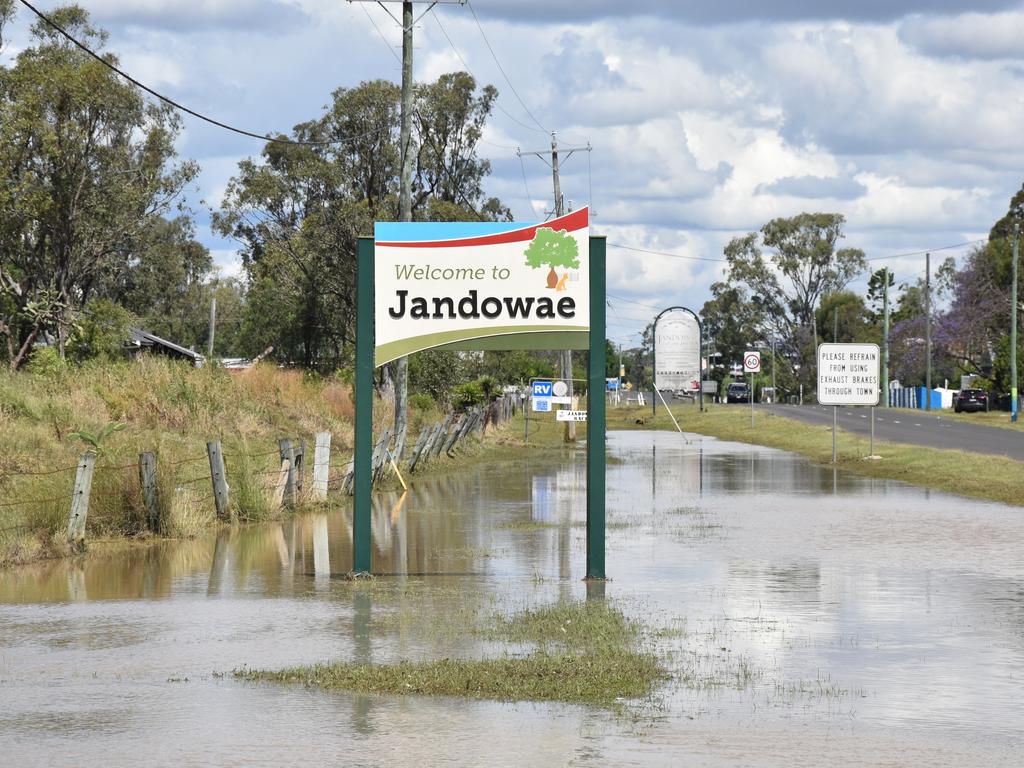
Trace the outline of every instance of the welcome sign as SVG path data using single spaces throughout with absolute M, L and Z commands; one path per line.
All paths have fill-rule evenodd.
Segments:
M 375 228 L 374 280 L 375 284 L 375 367 L 424 349 L 589 349 L 590 288 L 588 208 L 542 223 L 376 223 Z

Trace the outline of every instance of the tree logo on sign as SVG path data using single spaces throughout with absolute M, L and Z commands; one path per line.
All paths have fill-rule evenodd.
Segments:
M 565 290 L 565 284 L 568 278 L 568 271 L 559 276 L 556 268 L 578 269 L 580 264 L 577 241 L 564 230 L 556 231 L 549 227 L 537 228 L 536 234 L 525 252 L 527 266 L 535 269 L 546 265 L 551 267 L 546 279 L 546 287 L 558 291 Z

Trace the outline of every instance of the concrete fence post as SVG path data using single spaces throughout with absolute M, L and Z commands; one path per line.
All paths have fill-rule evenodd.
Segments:
M 314 463 L 313 470 L 312 493 L 314 500 L 323 501 L 327 499 L 329 476 L 331 442 L 332 436 L 330 432 L 318 432 L 315 438 Z
M 67 534 L 69 542 L 76 548 L 84 547 L 86 524 L 93 473 L 97 454 L 93 452 L 87 452 L 80 455 L 78 463 L 74 488 L 72 497 Z

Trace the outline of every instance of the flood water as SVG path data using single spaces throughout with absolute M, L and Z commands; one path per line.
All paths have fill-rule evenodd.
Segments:
M 348 509 L 70 562 L 59 562 L 0 572 L 0 764 L 13 766 L 284 765 L 434 766 L 439 765 L 768 765 L 1021 765 L 1024 728 L 1024 510 L 834 472 L 782 451 L 661 432 L 618 432 L 609 434 L 607 585 L 590 591 L 644 621 L 672 673 L 653 698 L 619 714 L 580 706 L 351 695 L 237 681 L 224 673 L 243 666 L 270 668 L 341 658 L 375 663 L 487 653 L 463 630 L 467 610 L 512 611 L 561 599 L 588 599 L 584 570 L 585 475 L 582 451 L 551 459 L 484 464 L 456 475 L 417 478 L 408 496 L 379 494 L 372 522 L 374 570 L 383 573 L 369 587 L 340 579 L 351 567 L 351 519 Z

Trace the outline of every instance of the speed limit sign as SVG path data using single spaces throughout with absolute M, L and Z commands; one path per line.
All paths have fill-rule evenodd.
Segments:
M 749 373 L 758 373 L 761 369 L 761 362 L 760 353 L 756 351 L 746 351 L 744 354 L 744 372 Z

